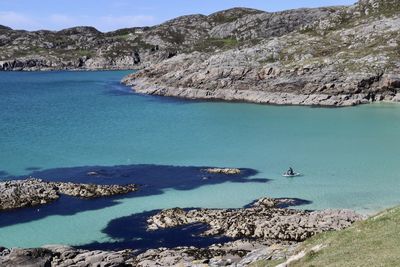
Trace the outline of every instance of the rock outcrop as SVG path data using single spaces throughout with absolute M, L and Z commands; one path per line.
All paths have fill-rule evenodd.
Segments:
M 37 179 L 29 179 L 27 180 L 22 180 L 2 182 L 0 184 L 0 210 L 5 210 L 39 205 L 49 203 L 54 201 L 59 198 L 57 191 L 52 185 L 46 183 L 41 180 Z
M 61 194 L 77 197 L 84 198 L 93 198 L 125 194 L 136 191 L 138 188 L 135 184 L 125 185 L 103 185 L 91 184 L 87 184 L 65 183 L 59 182 L 57 183 L 50 183 L 50 185 L 53 185 L 56 190 Z
M 46 204 L 57 200 L 60 196 L 60 194 L 83 198 L 92 198 L 116 195 L 129 193 L 137 190 L 137 185 L 105 185 L 85 184 L 81 184 L 57 182 L 46 182 L 40 179 L 31 178 L 24 180 L 17 180 L 2 182 L 0 182 L 0 211 Z
M 236 175 L 241 173 L 241 170 L 236 168 L 208 168 L 210 169 L 205 169 L 204 171 L 211 174 L 221 174 L 232 175 Z
M 288 209 L 277 208 L 278 203 L 285 200 L 277 200 L 265 198 L 256 202 L 252 207 L 243 209 L 224 209 L 220 210 L 200 209 L 186 211 L 178 208 L 165 210 L 153 216 L 148 220 L 149 226 L 149 230 L 154 230 L 196 223 L 203 223 L 209 225 L 210 229 L 203 233 L 205 235 L 222 235 L 234 238 L 247 238 L 266 239 L 301 242 L 317 233 L 334 230 L 340 230 L 349 226 L 356 221 L 361 220 L 363 217 L 350 210 L 332 210 L 316 211 L 312 212 Z
M 128 250 L 115 252 L 111 251 L 91 251 L 79 250 L 65 246 L 46 246 L 42 248 L 26 249 L 3 249 L 0 253 L 0 265 L 5 267 L 24 266 L 33 266 L 38 267 L 47 266 L 56 267 L 79 266 L 108 266 L 112 267 L 131 266 L 128 261 L 132 256 L 132 252 Z

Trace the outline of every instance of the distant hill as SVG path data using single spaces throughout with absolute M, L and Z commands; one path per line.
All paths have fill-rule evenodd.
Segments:
M 26 31 L 4 30 L 0 32 L 0 70 L 109 69 L 146 69 L 125 79 L 126 84 L 135 85 L 135 90 L 145 93 L 193 98 L 216 99 L 257 102 L 261 103 L 332 106 L 346 106 L 379 101 L 400 101 L 400 61 L 400 6 L 397 0 L 361 0 L 354 5 L 308 9 L 297 9 L 279 12 L 267 12 L 245 8 L 235 8 L 215 13 L 207 16 L 199 14 L 179 17 L 152 27 L 130 28 L 104 33 L 92 27 L 76 27 L 59 31 Z
M 76 27 L 59 31 L 8 31 L 0 33 L 0 69 L 7 70 L 73 69 L 125 69 L 140 68 L 151 63 L 159 62 L 181 53 L 187 53 L 195 51 L 208 52 L 218 49 L 224 50 L 244 45 L 258 42 L 262 39 L 285 34 L 337 11 L 337 8 L 305 9 L 274 13 L 269 13 L 259 10 L 244 8 L 234 8 L 206 16 L 202 15 L 191 15 L 179 17 L 153 27 L 133 28 L 123 29 L 111 32 L 103 33 L 92 27 Z
M 5 27 L 7 26 L 0 25 L 0 30 L 13 30 L 9 27 Z

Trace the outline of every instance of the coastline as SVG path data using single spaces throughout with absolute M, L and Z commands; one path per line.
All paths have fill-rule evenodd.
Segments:
M 148 82 L 144 79 L 131 79 L 129 75 L 120 82 L 127 86 L 131 87 L 134 92 L 142 94 L 181 98 L 186 99 L 199 100 L 236 102 L 253 103 L 259 104 L 278 105 L 309 106 L 316 107 L 349 107 L 353 106 L 380 102 L 397 103 L 400 101 L 399 93 L 392 97 L 384 97 L 379 95 L 372 98 L 369 94 L 362 93 L 350 95 L 350 94 L 335 95 L 321 94 L 306 94 L 280 93 L 264 91 L 246 90 L 218 89 L 212 91 L 204 89 L 184 88 L 177 88 L 155 84 Z
M 246 266 L 261 259 L 285 260 L 294 254 L 302 242 L 318 233 L 329 231 L 345 229 L 354 223 L 365 219 L 365 217 L 349 210 L 341 210 L 305 211 L 290 208 L 299 204 L 299 200 L 293 199 L 282 199 L 262 198 L 245 208 L 235 209 L 208 209 L 184 210 L 177 208 L 164 210 L 152 213 L 145 217 L 147 232 L 170 231 L 176 234 L 194 224 L 209 224 L 210 226 L 196 233 L 200 237 L 207 238 L 213 236 L 228 237 L 232 240 L 217 239 L 209 246 L 184 246 L 144 249 L 137 247 L 116 250 L 104 248 L 95 245 L 91 247 L 72 247 L 61 245 L 48 245 L 38 248 L 16 248 L 8 249 L 0 246 L 0 265 L 11 266 L 21 264 L 25 262 L 35 262 L 41 266 L 64 266 L 81 263 L 90 264 L 105 264 L 111 266 L 152 266 L 158 264 L 164 266 L 174 266 L 178 264 L 207 264 L 213 266 Z

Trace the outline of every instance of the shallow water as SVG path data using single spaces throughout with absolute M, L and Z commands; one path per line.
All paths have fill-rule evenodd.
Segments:
M 94 182 L 84 175 L 89 170 L 105 170 L 106 175 L 97 182 L 108 183 L 138 182 L 151 185 L 140 193 L 115 198 L 87 201 L 65 198 L 51 205 L 2 214 L 0 218 L 0 245 L 29 247 L 52 243 L 75 245 L 86 245 L 94 242 L 107 243 L 127 241 L 111 226 L 129 225 L 135 217 L 130 215 L 167 207 L 241 207 L 262 196 L 299 198 L 312 201 L 301 209 L 350 208 L 367 214 L 398 203 L 400 190 L 399 163 L 400 106 L 392 104 L 378 104 L 339 109 L 271 106 L 248 104 L 190 101 L 138 95 L 118 83 L 127 72 L 106 72 L 0 73 L 0 177 L 33 175 L 50 179 L 78 180 L 84 182 Z M 250 168 L 244 177 L 223 177 L 202 181 L 201 166 L 220 166 Z M 291 166 L 305 176 L 290 179 L 281 177 L 281 173 Z

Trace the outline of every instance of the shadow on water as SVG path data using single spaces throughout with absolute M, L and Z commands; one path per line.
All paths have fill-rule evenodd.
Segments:
M 99 166 L 88 166 L 82 167 L 60 168 L 34 171 L 27 175 L 19 178 L 24 178 L 28 176 L 39 178 L 50 181 L 56 181 L 82 183 L 107 184 L 129 184 L 133 183 L 141 186 L 139 191 L 123 195 L 87 200 L 71 197 L 63 196 L 58 200 L 50 204 L 34 207 L 2 212 L 0 218 L 0 227 L 37 220 L 52 215 L 72 215 L 81 212 L 91 210 L 96 210 L 116 205 L 120 199 L 131 198 L 153 195 L 162 194 L 165 189 L 188 190 L 192 190 L 201 186 L 219 184 L 226 182 L 243 183 L 266 183 L 270 179 L 250 179 L 250 177 L 256 175 L 257 171 L 250 169 L 242 169 L 241 174 L 237 175 L 211 174 L 206 173 L 204 169 L 209 167 L 190 167 L 155 165 L 124 165 L 111 167 Z
M 117 83 L 109 83 L 105 85 L 105 89 L 106 89 L 104 92 L 105 95 L 114 96 L 124 96 L 135 95 L 134 91 L 131 88 L 121 84 Z
M 162 247 L 171 248 L 182 246 L 193 246 L 201 248 L 207 247 L 213 244 L 229 242 L 235 240 L 224 236 L 201 236 L 200 234 L 209 229 L 210 226 L 200 223 L 165 229 L 161 229 L 154 231 L 147 231 L 147 219 L 161 210 L 154 210 L 114 219 L 113 218 L 101 232 L 105 234 L 111 239 L 118 241 L 112 242 L 95 242 L 77 247 L 90 250 L 112 250 L 135 249 L 140 253 L 145 250 L 158 248 Z M 293 201 L 277 206 L 280 208 L 285 208 L 313 203 L 312 201 L 300 199 L 290 199 Z M 243 207 L 244 208 L 250 208 L 257 200 Z M 185 208 L 186 211 L 194 208 Z
M 8 172 L 0 170 L 0 177 L 5 177 L 10 175 Z
M 29 167 L 24 169 L 27 171 L 37 171 L 43 169 L 40 167 Z
M 162 247 L 171 248 L 181 246 L 186 246 L 207 247 L 213 244 L 231 241 L 234 239 L 222 236 L 208 237 L 199 236 L 200 234 L 208 229 L 208 226 L 203 224 L 193 224 L 167 229 L 162 229 L 154 231 L 146 231 L 147 224 L 146 219 L 160 211 L 158 210 L 155 211 L 145 212 L 115 219 L 109 222 L 106 228 L 101 231 L 117 241 L 115 242 L 94 242 L 90 244 L 79 246 L 79 248 L 91 250 L 101 249 L 102 250 L 113 250 L 136 249 L 140 252 L 149 249 L 153 249 Z
M 104 94 L 108 96 L 132 96 L 139 97 L 148 102 L 170 103 L 173 104 L 182 105 L 194 103 L 202 103 L 211 102 L 205 100 L 197 99 L 193 99 L 174 97 L 163 96 L 151 95 L 143 94 L 135 92 L 131 87 L 118 83 L 110 83 L 106 84 Z

